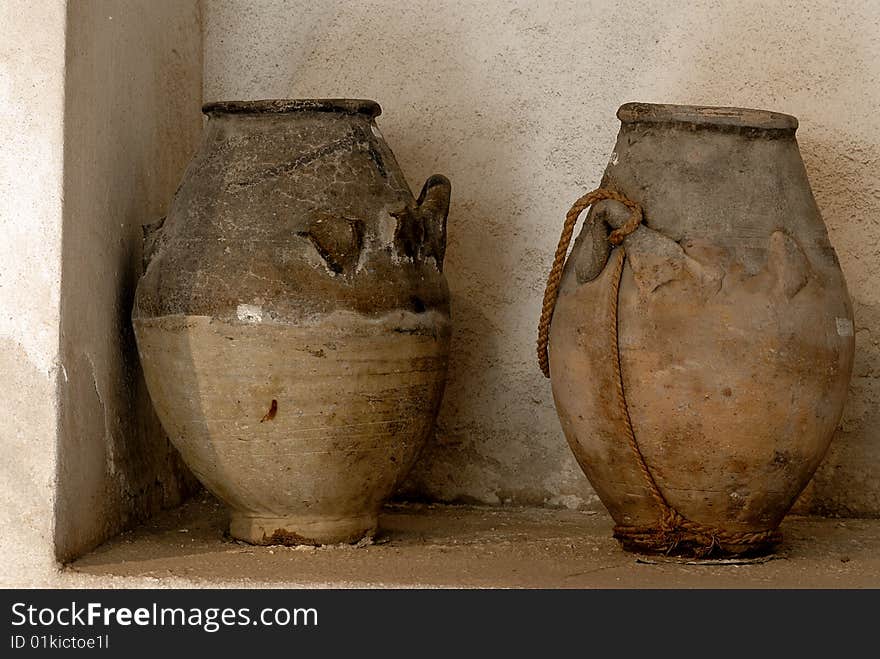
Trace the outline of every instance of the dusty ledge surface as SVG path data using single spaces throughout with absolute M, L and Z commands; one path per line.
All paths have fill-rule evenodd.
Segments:
M 381 517 L 382 532 L 373 544 L 358 547 L 330 546 L 316 548 L 256 547 L 234 541 L 225 536 L 226 512 L 214 499 L 204 495 L 160 516 L 147 525 L 117 537 L 64 569 L 59 585 L 97 587 L 405 587 L 646 588 L 843 588 L 880 587 L 880 520 L 868 520 L 791 517 L 782 525 L 785 541 L 773 561 L 743 565 L 696 565 L 638 562 L 636 555 L 624 553 L 611 537 L 612 522 L 605 514 L 529 508 L 490 508 L 410 504 L 389 507 Z

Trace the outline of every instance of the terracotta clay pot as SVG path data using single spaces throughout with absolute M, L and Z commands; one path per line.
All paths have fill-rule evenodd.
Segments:
M 204 111 L 208 118 L 201 147 L 186 172 L 163 225 L 148 230 L 145 253 L 148 265 L 138 285 L 133 320 L 140 356 L 151 396 L 166 431 L 197 478 L 231 509 L 230 535 L 252 543 L 315 544 L 356 541 L 375 532 L 379 509 L 411 467 L 433 426 L 444 387 L 450 331 L 448 289 L 442 272 L 450 183 L 442 176 L 430 177 L 416 201 L 374 121 L 381 108 L 370 100 L 283 100 L 206 104 Z
M 601 185 L 642 206 L 645 220 L 616 247 L 608 242 L 609 228 L 621 226 L 631 213 L 621 202 L 608 200 L 595 203 L 565 267 L 551 325 L 549 364 L 554 398 L 563 429 L 574 454 L 617 524 L 615 534 L 628 550 L 705 555 L 762 553 L 780 539 L 775 530 L 819 465 L 841 415 L 852 371 L 854 344 L 852 308 L 843 275 L 814 200 L 795 137 L 796 118 L 759 110 L 639 104 L 626 104 L 617 112 L 623 126 Z

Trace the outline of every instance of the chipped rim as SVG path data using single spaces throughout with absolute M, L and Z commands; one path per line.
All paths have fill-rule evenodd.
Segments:
M 364 114 L 371 118 L 379 116 L 382 110 L 377 102 L 366 99 L 264 99 L 248 101 L 218 101 L 207 103 L 202 106 L 202 112 L 207 115 L 218 114 L 284 114 L 300 112 L 333 112 L 345 114 Z
M 617 110 L 617 117 L 624 124 L 647 123 L 686 124 L 695 126 L 744 128 L 764 130 L 794 132 L 799 125 L 796 117 L 781 113 L 758 109 L 727 107 L 642 103 L 626 103 Z

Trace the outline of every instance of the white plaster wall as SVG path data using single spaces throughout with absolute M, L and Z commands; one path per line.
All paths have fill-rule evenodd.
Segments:
M 162 215 L 199 138 L 201 128 L 202 46 L 198 0 L 91 0 L 87 2 L 2 0 L 0 8 L 0 210 L 0 482 L 0 587 L 56 584 L 57 561 L 76 556 L 115 533 L 180 500 L 195 483 L 172 450 L 148 401 L 134 348 L 129 319 L 133 289 L 140 269 L 141 225 Z
M 61 2 L 34 3 L 27 0 L 4 0 L 0 5 L 0 95 L 0 379 L 0 444 L 3 454 L 0 464 L 0 557 L 0 586 L 29 585 L 35 576 L 53 570 L 52 534 L 57 417 L 58 339 L 60 277 L 64 77 L 65 7 Z
M 139 365 L 130 319 L 134 290 L 141 271 L 142 224 L 155 222 L 165 211 L 200 138 L 202 119 L 200 110 L 203 62 L 198 0 L 91 0 L 68 3 L 64 153 L 64 187 L 60 349 L 63 370 L 60 388 L 55 551 L 60 561 L 76 557 L 123 529 L 143 521 L 160 509 L 175 505 L 196 486 L 163 431 L 151 405 Z
M 850 402 L 831 452 L 801 508 L 841 514 L 880 514 L 880 225 L 880 124 L 875 117 L 880 93 L 880 4 L 874 0 L 780 2 L 691 0 L 577 1 L 325 0 L 204 0 L 205 100 L 286 97 L 365 97 L 378 100 L 386 111 L 379 124 L 416 190 L 431 172 L 445 173 L 454 182 L 446 272 L 452 289 L 455 330 L 449 384 L 436 437 L 406 487 L 406 494 L 461 501 L 539 503 L 577 507 L 597 505 L 595 497 L 570 455 L 559 428 L 548 386 L 534 363 L 535 326 L 545 278 L 564 214 L 573 200 L 598 183 L 618 128 L 614 110 L 625 101 L 640 101 L 751 106 L 792 113 L 801 119 L 799 139 L 815 192 L 850 285 L 857 319 L 857 361 Z

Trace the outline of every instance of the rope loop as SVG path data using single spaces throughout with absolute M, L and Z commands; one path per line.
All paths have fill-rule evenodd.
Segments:
M 576 223 L 581 213 L 590 206 L 600 201 L 611 200 L 621 203 L 631 210 L 630 216 L 624 224 L 610 233 L 607 241 L 616 246 L 621 244 L 626 236 L 636 230 L 643 220 L 643 212 L 639 205 L 618 192 L 607 188 L 599 188 L 580 197 L 567 213 L 545 289 L 541 314 L 538 330 L 537 350 L 539 365 L 544 376 L 549 378 L 549 361 L 548 348 L 550 327 L 568 250 Z

